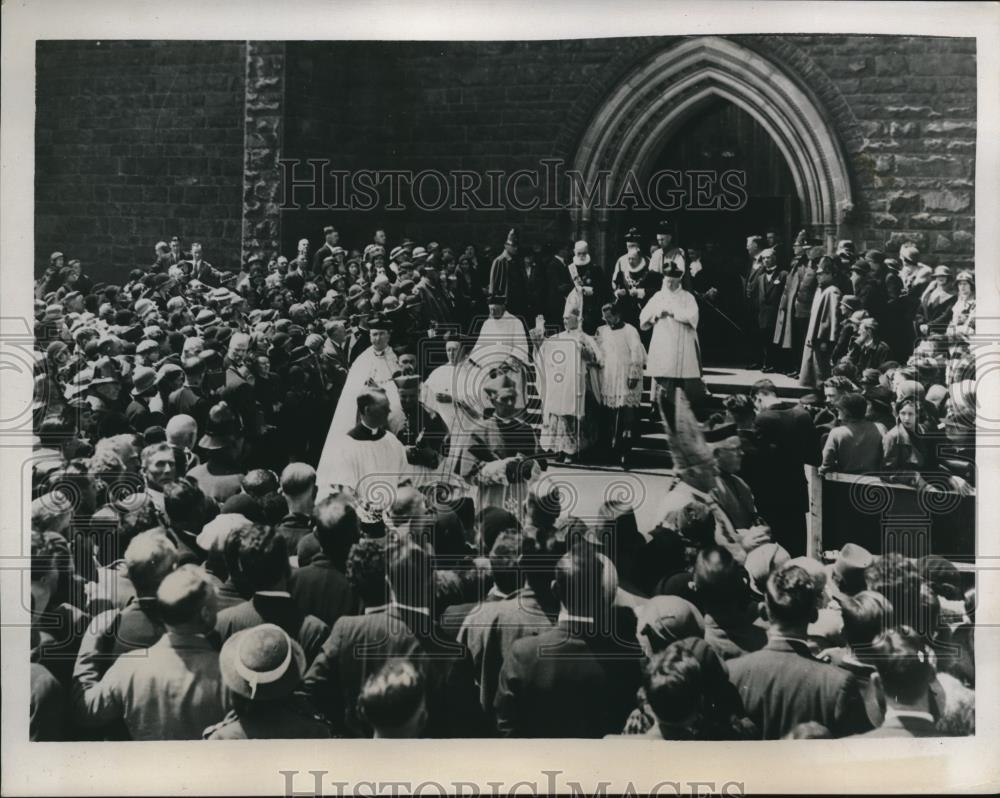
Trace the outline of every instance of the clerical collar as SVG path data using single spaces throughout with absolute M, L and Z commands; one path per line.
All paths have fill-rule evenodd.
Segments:
M 607 323 L 611 330 L 619 330 L 623 328 L 626 322 L 620 320 L 614 323 Z
M 384 429 L 375 430 L 367 426 L 362 422 L 349 431 L 348 436 L 355 440 L 364 441 L 372 441 L 379 440 L 386 434 Z
M 377 357 L 385 357 L 388 350 L 384 349 L 380 352 L 373 347 L 372 350 L 373 355 Z

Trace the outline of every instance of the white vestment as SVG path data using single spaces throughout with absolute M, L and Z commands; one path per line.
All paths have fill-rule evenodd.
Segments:
M 526 403 L 526 384 L 527 369 L 531 361 L 528 339 L 523 322 L 517 317 L 506 311 L 500 319 L 488 318 L 481 328 L 477 342 L 469 357 L 480 369 L 487 373 L 505 363 L 514 365 L 509 377 L 516 383 L 517 399 L 514 406 L 522 410 Z
M 392 378 L 393 373 L 399 369 L 398 359 L 390 348 L 386 348 L 381 355 L 377 354 L 372 346 L 362 352 L 350 368 L 335 411 L 321 459 L 321 464 L 327 455 L 327 450 L 336 438 L 347 434 L 358 423 L 357 414 L 357 398 L 366 388 L 367 383 L 372 382 L 385 391 L 389 399 L 391 409 L 399 409 L 398 392 Z
M 632 325 L 625 323 L 616 330 L 605 324 L 599 327 L 596 334 L 596 339 L 601 351 L 603 366 L 600 373 L 602 402 L 606 407 L 619 408 L 624 406 L 637 407 L 641 404 L 643 371 L 646 363 L 646 353 L 637 330 Z M 638 380 L 634 387 L 629 387 L 628 383 L 630 379 Z
M 589 353 L 590 363 L 599 364 L 601 359 L 596 343 L 592 337 L 578 329 L 573 331 L 565 331 L 544 340 L 536 350 L 535 359 L 538 388 L 543 408 L 543 416 L 556 415 L 581 417 L 584 413 L 589 367 L 583 352 Z M 595 378 L 591 383 L 591 389 L 599 397 L 599 383 Z
M 385 510 L 394 498 L 396 488 L 401 478 L 405 478 L 408 467 L 405 448 L 391 432 L 386 431 L 378 440 L 359 440 L 347 435 L 342 435 L 328 441 L 317 471 L 318 500 L 332 493 L 339 486 L 352 490 L 364 504 L 373 510 Z
M 696 330 L 699 314 L 697 302 L 693 295 L 681 288 L 673 291 L 665 287 L 654 295 L 640 312 L 640 325 L 653 324 L 653 330 L 645 373 L 654 378 L 697 379 L 701 377 L 700 355 Z M 663 310 L 668 310 L 674 315 L 656 319 Z

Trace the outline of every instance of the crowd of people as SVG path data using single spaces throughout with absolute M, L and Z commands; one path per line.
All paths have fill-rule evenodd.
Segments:
M 121 285 L 93 282 L 77 262 L 55 252 L 35 287 L 36 350 L 31 526 L 31 737 L 38 740 L 371 737 L 596 737 L 621 734 L 674 739 L 969 735 L 974 723 L 974 587 L 954 564 L 936 555 L 914 560 L 849 544 L 829 564 L 805 556 L 806 464 L 827 472 L 874 473 L 927 491 L 970 491 L 974 443 L 973 276 L 929 271 L 907 244 L 899 268 L 875 252 L 855 260 L 844 243 L 829 257 L 800 235 L 787 272 L 778 240 L 750 242 L 752 263 L 737 285 L 769 369 L 798 357 L 813 395 L 787 402 L 768 378 L 714 406 L 702 383 L 700 340 L 708 317 L 738 325 L 724 310 L 709 247 L 681 249 L 666 224 L 649 259 L 631 230 L 624 255 L 607 271 L 592 260 L 586 242 L 524 253 L 512 229 L 499 252 L 404 241 L 390 248 L 381 229 L 364 249 L 345 251 L 331 226 L 315 253 L 304 239 L 294 259 L 252 252 L 239 273 L 213 267 L 197 243 L 158 242 L 152 267 L 132 271 Z M 662 421 L 674 467 L 655 528 L 639 530 L 634 508 L 608 500 L 596 519 L 578 519 L 543 478 L 550 460 L 574 461 L 591 452 L 627 466 L 643 407 L 643 377 L 652 378 L 652 409 Z

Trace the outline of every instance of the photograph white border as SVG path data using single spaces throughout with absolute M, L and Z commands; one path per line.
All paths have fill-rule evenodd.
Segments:
M 323 791 L 334 796 L 340 784 L 385 781 L 441 784 L 450 792 L 507 794 L 549 789 L 544 771 L 560 771 L 558 790 L 567 791 L 574 780 L 587 795 L 606 783 L 606 793 L 645 792 L 662 783 L 660 794 L 695 791 L 737 783 L 747 792 L 975 792 L 1000 790 L 998 723 L 1000 680 L 1000 540 L 992 519 L 1000 518 L 998 449 L 984 442 L 978 453 L 979 601 L 977 620 L 977 735 L 958 739 L 719 743 L 669 743 L 622 739 L 594 741 L 484 740 L 361 741 L 357 740 L 158 743 L 28 743 L 28 643 L 26 530 L 21 509 L 30 499 L 20 477 L 31 442 L 0 439 L 0 634 L 2 638 L 2 795 L 251 795 L 283 793 L 286 779 L 278 771 L 300 771 L 293 789 L 312 793 L 312 770 L 324 771 Z M 401 2 L 253 2 L 9 0 L 3 5 L 0 142 L 2 185 L 0 231 L 0 421 L 18 417 L 31 403 L 32 375 L 3 365 L 5 342 L 31 336 L 34 208 L 34 94 L 35 42 L 40 39 L 177 39 L 282 40 L 367 39 L 456 40 L 547 39 L 709 34 L 786 33 L 970 36 L 977 38 L 978 121 L 976 171 L 977 326 L 979 335 L 1000 335 L 1000 229 L 997 199 L 1000 186 L 1000 6 L 994 3 L 677 2 Z M 1000 419 L 1000 395 L 994 374 L 979 370 L 981 419 Z M 442 794 L 429 784 L 423 794 Z

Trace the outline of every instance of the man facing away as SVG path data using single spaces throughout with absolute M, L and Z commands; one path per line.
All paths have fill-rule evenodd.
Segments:
M 133 740 L 199 740 L 204 729 L 222 718 L 226 712 L 217 649 L 207 638 L 216 622 L 216 594 L 208 576 L 197 566 L 186 564 L 164 578 L 156 594 L 159 614 L 167 633 L 155 644 L 132 655 L 118 658 L 99 682 L 77 681 L 74 690 L 76 717 L 82 725 L 98 726 L 123 719 Z
M 817 618 L 816 591 L 812 577 L 801 567 L 789 563 L 772 573 L 767 582 L 765 601 L 770 624 L 767 645 L 762 649 L 727 662 L 730 679 L 740 693 L 746 713 L 761 731 L 764 739 L 780 739 L 801 723 L 814 722 L 822 724 L 837 738 L 868 730 L 870 726 L 858 684 L 851 673 L 813 658 L 807 640 L 807 628 Z

